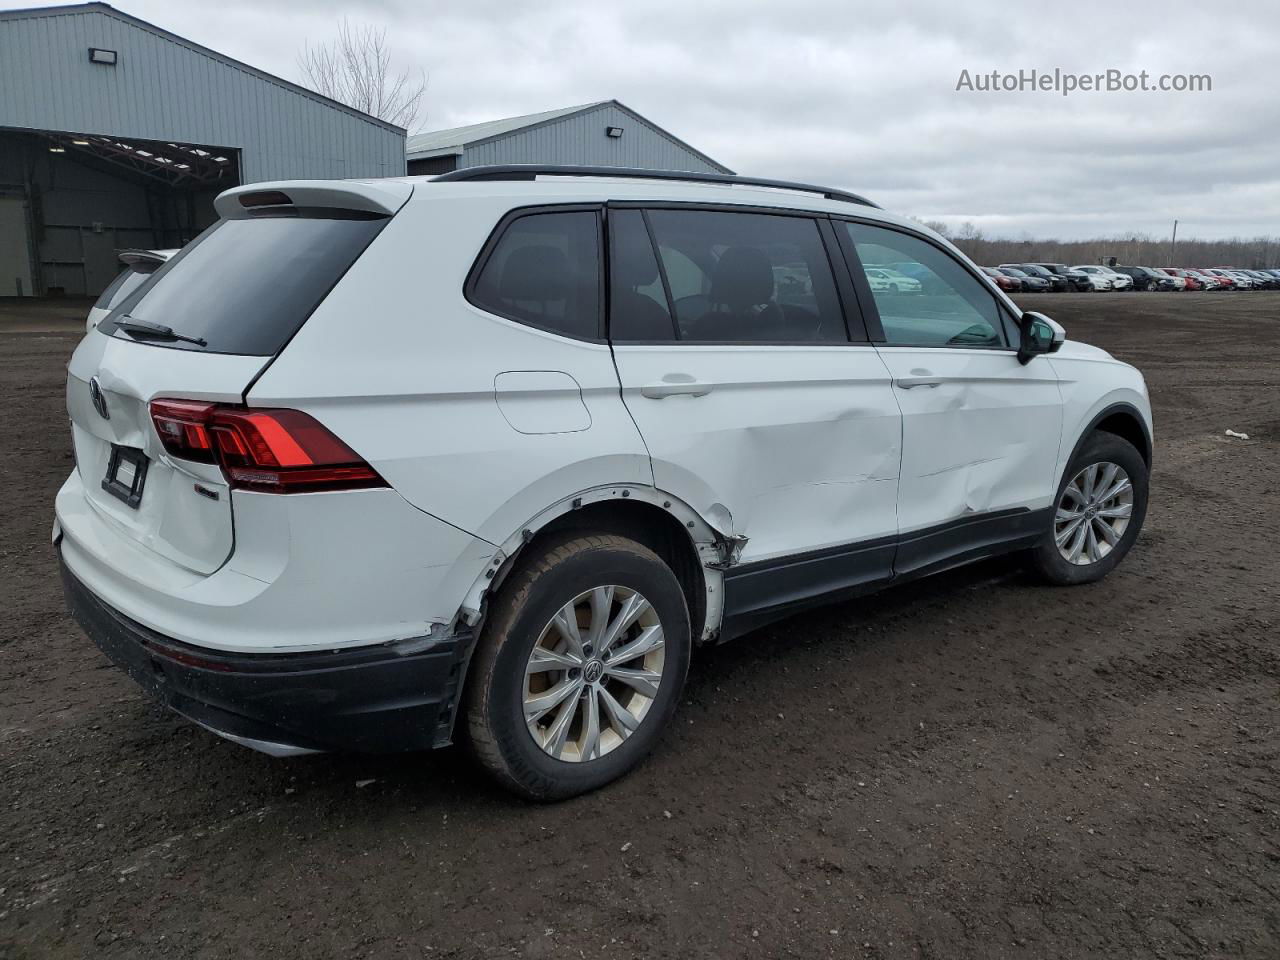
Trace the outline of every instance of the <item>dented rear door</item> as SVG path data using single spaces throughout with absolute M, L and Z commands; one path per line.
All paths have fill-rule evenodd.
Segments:
M 889 376 L 874 346 L 862 341 L 851 289 L 838 293 L 828 254 L 829 224 L 816 218 L 781 214 L 771 210 L 713 211 L 680 207 L 640 210 L 610 206 L 612 284 L 611 337 L 623 398 L 650 452 L 655 486 L 684 500 L 741 547 L 730 572 L 726 608 L 732 611 L 783 602 L 890 575 L 902 427 Z M 792 576 L 777 576 L 784 565 Z

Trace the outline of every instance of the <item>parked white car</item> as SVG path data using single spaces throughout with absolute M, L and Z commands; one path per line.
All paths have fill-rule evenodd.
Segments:
M 1098 268 L 1103 275 L 1111 279 L 1114 291 L 1122 291 L 1134 289 L 1134 281 L 1132 277 L 1104 265 Z
M 885 292 L 919 293 L 923 286 L 919 281 L 895 270 L 868 266 L 864 271 L 870 283 L 880 287 Z
M 496 780 L 524 796 L 546 800 L 587 791 L 618 777 L 644 757 L 676 709 L 693 645 L 728 639 L 799 609 L 1014 550 L 1051 584 L 1094 582 L 1114 569 L 1137 539 L 1147 507 L 1152 418 L 1142 375 L 1098 348 L 1070 341 L 1050 318 L 1021 310 L 944 238 L 847 193 L 775 182 L 616 170 L 477 168 L 430 179 L 299 181 L 236 187 L 217 198 L 219 219 L 88 332 L 70 360 L 66 392 L 77 465 L 57 495 L 54 534 L 70 608 L 97 645 L 162 702 L 219 735 L 280 756 L 320 750 L 411 751 L 463 739 Z M 934 294 L 916 299 L 874 289 L 862 263 L 914 263 Z
M 1082 273 L 1087 276 L 1094 292 L 1110 291 L 1114 289 L 1123 289 L 1115 287 L 1115 277 L 1119 276 L 1131 286 L 1131 279 L 1122 275 L 1113 275 L 1100 266 L 1087 264 L 1073 267 L 1071 269 Z
M 135 291 L 162 265 L 176 253 L 177 249 L 148 250 L 130 249 L 119 252 L 118 258 L 123 268 L 97 299 L 89 312 L 86 322 L 86 330 L 92 329 L 129 295 Z

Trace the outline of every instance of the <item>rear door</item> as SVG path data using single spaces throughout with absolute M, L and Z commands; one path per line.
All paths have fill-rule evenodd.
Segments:
M 987 285 L 948 251 L 923 236 L 882 225 L 847 221 L 836 224 L 857 284 L 861 285 L 860 273 L 888 261 L 913 263 L 913 273 L 927 274 L 922 292 L 910 294 L 865 287 L 869 329 L 892 376 L 893 391 L 902 413 L 903 457 L 897 511 L 902 536 L 894 571 L 901 574 L 949 562 L 974 551 L 1039 530 L 1040 514 L 1053 500 L 1062 416 L 1061 392 L 1053 365 L 1041 358 L 1023 366 L 1017 358 L 1017 334 L 1012 318 Z
M 239 203 L 243 191 L 218 199 L 222 218 L 152 276 L 85 337 L 70 360 L 66 393 L 78 472 L 86 504 L 98 518 L 142 548 L 198 574 L 210 574 L 225 562 L 233 547 L 234 533 L 230 495 L 218 466 L 173 461 L 164 454 L 150 417 L 149 403 L 159 397 L 241 404 L 245 391 L 374 238 L 390 216 L 386 198 L 363 204 L 359 195 L 343 201 L 340 190 L 300 186 L 288 196 L 275 192 L 266 208 Z M 174 336 L 148 334 L 120 325 L 130 320 L 171 329 Z M 394 204 L 403 204 L 411 188 L 406 187 Z
M 884 363 L 866 339 L 845 271 L 833 271 L 831 224 L 823 218 L 764 209 L 616 205 L 609 209 L 611 280 L 610 332 L 624 399 L 650 452 L 656 486 L 689 502 L 725 533 L 746 538 L 726 599 L 730 612 L 782 603 L 890 574 L 900 451 L 900 418 Z

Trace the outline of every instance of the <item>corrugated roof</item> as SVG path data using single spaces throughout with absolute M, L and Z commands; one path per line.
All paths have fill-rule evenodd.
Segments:
M 606 100 L 536 113 L 423 133 L 408 137 L 406 144 L 407 156 L 409 160 L 450 153 L 460 153 L 464 146 L 595 108 L 611 102 Z
M 290 90 L 322 104 L 396 132 L 404 132 L 403 128 L 332 99 L 310 89 L 291 82 L 216 51 L 115 8 L 100 0 L 86 3 L 0 10 L 0 20 L 17 20 L 94 12 L 106 15 L 147 31 L 203 55 L 237 68 L 268 82 Z

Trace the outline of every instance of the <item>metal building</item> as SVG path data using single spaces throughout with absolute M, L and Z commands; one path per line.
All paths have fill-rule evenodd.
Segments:
M 0 11 L 0 296 L 52 294 L 97 295 L 117 273 L 119 249 L 179 247 L 214 219 L 212 198 L 231 185 L 269 179 L 399 176 L 405 173 L 405 131 L 97 2 L 69 6 Z
M 533 114 L 409 136 L 406 146 L 409 174 L 437 174 L 475 165 L 527 163 L 620 166 L 700 172 L 728 173 L 732 171 L 614 99 Z

